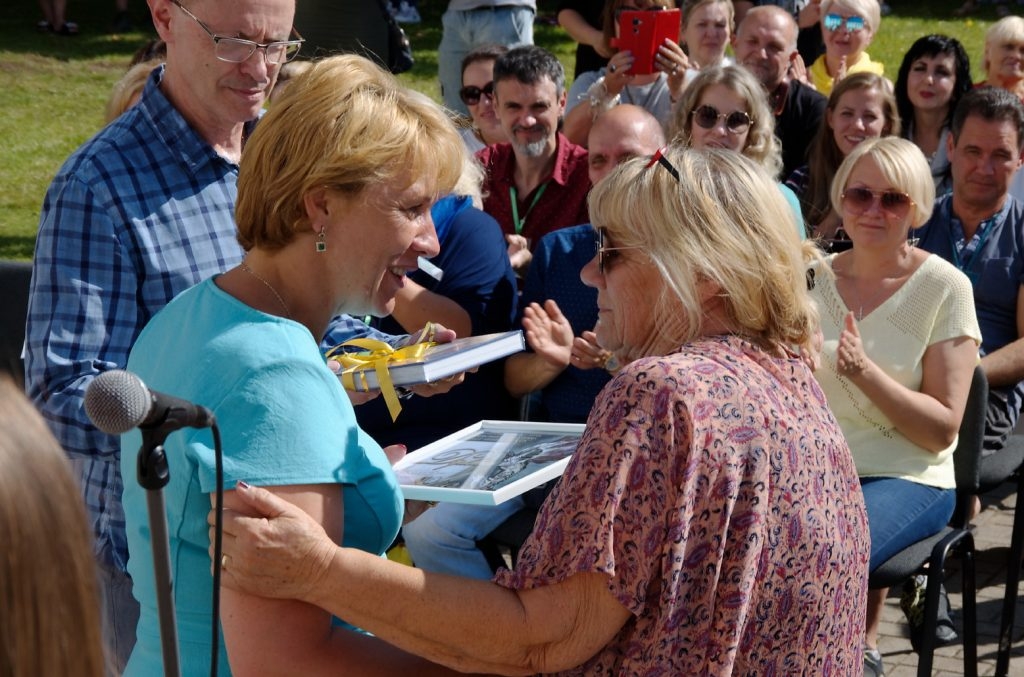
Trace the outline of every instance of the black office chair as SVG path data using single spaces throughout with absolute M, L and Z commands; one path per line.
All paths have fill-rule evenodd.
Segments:
M 1016 479 L 1016 499 L 1011 536 L 1011 542 L 1007 560 L 1007 573 L 998 640 L 998 648 L 995 677 L 1007 677 L 1009 670 L 1010 655 L 1022 561 L 1024 557 L 1024 435 L 1011 435 L 1000 453 L 993 456 L 991 462 L 982 464 L 982 491 L 986 491 L 1008 480 Z
M 870 589 L 890 588 L 919 573 L 927 574 L 924 620 L 918 667 L 918 677 L 931 676 L 941 586 L 948 556 L 952 552 L 960 556 L 962 563 L 964 677 L 977 677 L 977 647 L 975 553 L 974 539 L 967 520 L 968 511 L 979 488 L 979 467 L 983 442 L 988 385 L 983 371 L 979 365 L 975 370 L 954 456 L 957 501 L 953 516 L 948 526 L 938 533 L 915 543 L 893 556 L 869 574 Z
M 24 387 L 24 367 L 21 356 L 25 335 L 28 299 L 32 265 L 28 262 L 0 260 L 0 373 L 8 373 L 19 387 Z

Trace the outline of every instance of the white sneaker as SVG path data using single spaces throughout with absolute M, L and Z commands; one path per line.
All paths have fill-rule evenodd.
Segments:
M 411 5 L 406 0 L 402 0 L 399 4 L 398 10 L 394 14 L 395 20 L 400 23 L 410 23 L 408 24 L 420 23 L 422 19 L 416 7 Z

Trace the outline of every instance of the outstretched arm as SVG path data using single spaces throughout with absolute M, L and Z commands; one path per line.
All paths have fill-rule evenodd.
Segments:
M 579 665 L 607 644 L 630 618 L 630 612 L 610 594 L 606 574 L 579 573 L 560 583 L 522 591 L 509 590 L 492 583 L 430 573 L 347 548 L 339 548 L 328 538 L 318 523 L 293 505 L 261 489 L 240 485 L 235 493 L 246 512 L 264 517 L 245 517 L 234 511 L 225 512 L 225 552 L 229 557 L 223 584 L 253 595 L 299 599 L 322 607 L 404 650 L 457 669 L 494 672 L 511 675 L 553 671 Z

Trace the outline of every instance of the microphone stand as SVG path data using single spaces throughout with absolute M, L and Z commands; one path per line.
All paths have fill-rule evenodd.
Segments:
M 165 677 L 181 677 L 175 611 L 174 605 L 168 530 L 163 489 L 168 484 L 170 475 L 163 443 L 169 431 L 159 426 L 142 429 L 142 441 L 137 460 L 137 481 L 146 491 L 157 600 Z

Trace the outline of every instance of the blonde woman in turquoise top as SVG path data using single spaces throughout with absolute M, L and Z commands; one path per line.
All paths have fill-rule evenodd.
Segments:
M 386 452 L 357 426 L 349 398 L 319 352 L 319 341 L 335 314 L 388 315 L 419 256 L 433 257 L 439 246 L 429 211 L 437 195 L 450 192 L 459 176 L 465 151 L 456 130 L 436 104 L 401 87 L 395 78 L 360 56 L 323 59 L 293 80 L 247 142 L 240 164 L 236 213 L 239 241 L 248 254 L 240 265 L 185 291 L 152 319 L 140 336 L 127 363 L 150 387 L 202 404 L 216 413 L 224 442 L 225 489 L 257 481 L 316 518 L 335 541 L 377 555 L 389 547 L 403 520 L 403 504 Z M 221 589 L 220 674 L 316 674 L 360 668 L 379 673 L 431 674 L 435 668 L 348 628 L 317 607 L 294 600 L 275 601 Z M 212 440 L 207 430 L 186 430 L 170 436 L 166 442 L 171 478 L 166 494 L 175 600 L 183 674 L 204 674 L 210 669 L 211 583 L 207 518 L 216 488 Z M 159 627 L 143 489 L 127 480 L 124 492 L 131 573 L 141 608 L 137 642 L 125 675 L 157 675 L 162 669 Z M 137 431 L 122 440 L 122 476 L 132 479 L 140 437 Z M 225 507 L 238 506 L 234 490 L 224 492 Z
M 950 263 L 915 247 L 907 240 L 910 229 L 922 225 L 931 214 L 935 191 L 928 163 L 918 147 L 906 139 L 887 137 L 863 141 L 852 150 L 838 169 L 830 197 L 853 243 L 852 249 L 829 258 L 830 271 L 819 271 L 812 295 L 818 303 L 824 343 L 822 365 L 815 373 L 850 447 L 864 494 L 871 537 L 871 571 L 908 545 L 939 531 L 949 521 L 955 501 L 955 478 L 952 458 L 981 339 L 970 281 Z M 870 590 L 868 599 L 865 675 L 883 672 L 877 646 L 878 625 L 887 590 Z

